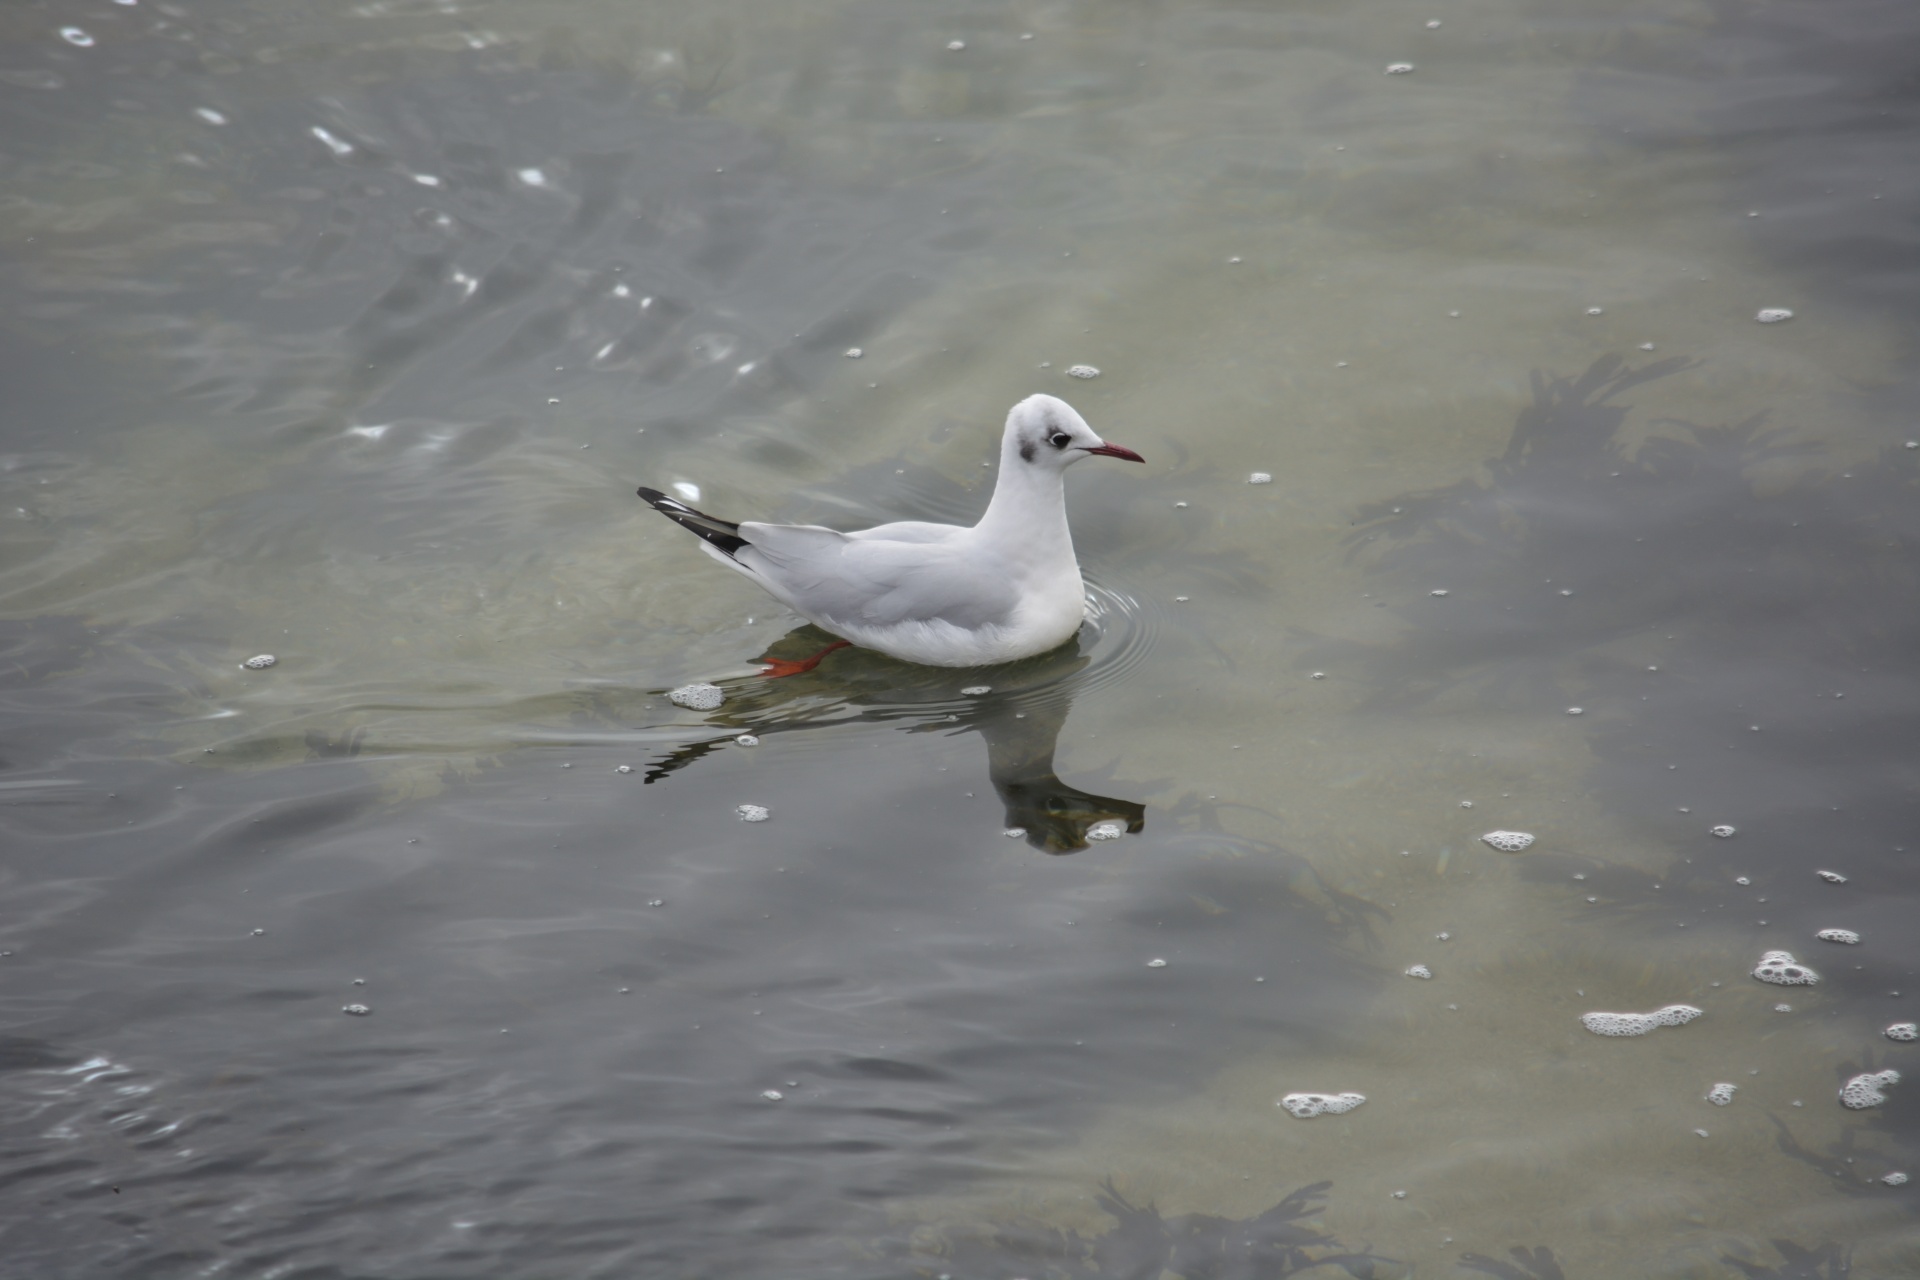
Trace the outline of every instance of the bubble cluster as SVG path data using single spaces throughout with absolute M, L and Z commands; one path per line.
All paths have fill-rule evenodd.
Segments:
M 1737 1086 L 1731 1083 L 1721 1082 L 1713 1085 L 1706 1094 L 1706 1100 L 1718 1106 L 1725 1106 L 1731 1103 L 1737 1090 Z
M 1794 317 L 1794 312 L 1786 308 L 1764 308 L 1757 311 L 1755 318 L 1757 322 L 1770 324 L 1787 321 Z
M 757 736 L 748 733 L 744 733 L 736 736 L 734 740 L 736 744 L 742 747 L 753 747 L 760 744 L 760 740 Z
M 278 660 L 276 656 L 271 654 L 259 654 L 245 660 L 241 665 L 245 668 L 255 670 L 261 670 L 275 666 Z
M 1703 1015 L 1703 1010 L 1687 1005 L 1674 1004 L 1649 1013 L 1591 1012 L 1581 1015 L 1580 1021 L 1585 1028 L 1594 1034 L 1612 1037 L 1628 1037 L 1644 1035 L 1660 1027 L 1683 1025 Z
M 1255 471 L 1249 475 L 1247 483 L 1251 485 L 1261 485 L 1270 484 L 1273 479 L 1272 475 L 1268 473 Z
M 1276 1103 L 1297 1118 L 1307 1119 L 1326 1114 L 1343 1114 L 1354 1109 L 1366 1101 L 1364 1096 L 1356 1092 L 1344 1092 L 1337 1094 L 1303 1093 L 1289 1093 Z
M 1906 1184 L 1909 1180 L 1909 1175 L 1904 1172 L 1895 1171 L 1882 1175 L 1881 1181 L 1887 1186 L 1900 1186 Z
M 1028 831 L 1023 827 L 1016 826 L 1007 828 L 1002 833 L 1005 838 L 1014 839 L 1024 838 Z
M 1402 75 L 1412 73 L 1415 69 L 1414 64 L 1407 62 L 1396 62 L 1388 65 L 1385 70 L 1386 75 Z
M 735 810 L 737 816 L 742 822 L 754 823 L 765 822 L 770 818 L 770 812 L 766 807 L 753 804 L 739 804 Z
M 1817 972 L 1798 962 L 1789 951 L 1766 951 L 1752 973 L 1753 978 L 1777 985 L 1813 985 L 1820 980 Z
M 1097 367 L 1085 364 L 1076 364 L 1069 367 L 1066 371 L 1067 375 L 1079 379 L 1091 379 L 1100 376 L 1101 370 Z
M 784 1094 L 780 1091 L 776 1089 L 766 1089 L 759 1096 L 765 1100 L 775 1102 L 783 1100 Z
M 1846 884 L 1848 879 L 1844 874 L 1829 870 L 1818 870 L 1817 875 L 1826 882 L 1834 884 Z
M 1837 928 L 1820 929 L 1815 935 L 1817 939 L 1828 942 L 1850 945 L 1858 944 L 1861 940 L 1861 935 L 1855 931 Z
M 1839 1101 L 1849 1109 L 1861 1110 L 1879 1106 L 1886 1101 L 1884 1090 L 1900 1081 L 1901 1075 L 1897 1070 L 1889 1069 L 1874 1073 L 1861 1074 L 1850 1079 L 1839 1092 Z
M 1146 967 L 1153 968 L 1162 968 L 1167 967 L 1168 961 L 1163 958 L 1155 957 L 1146 962 Z
M 1431 979 L 1433 975 L 1431 970 L 1426 964 L 1414 964 L 1404 971 L 1406 976 L 1418 979 Z
M 1517 853 L 1525 850 L 1535 842 L 1534 835 L 1526 832 L 1502 830 L 1495 830 L 1483 834 L 1480 838 L 1482 842 L 1499 851 L 1507 853 Z
M 1105 821 L 1092 825 L 1086 832 L 1086 838 L 1091 841 L 1104 841 L 1118 839 L 1125 834 L 1125 828 L 1123 824 L 1113 821 Z
M 1885 1028 L 1883 1033 L 1886 1038 L 1900 1042 L 1912 1042 L 1920 1039 L 1920 1025 L 1913 1022 L 1895 1023 Z
M 1736 834 L 1736 828 L 1728 824 L 1721 824 L 1710 827 L 1709 834 L 1719 838 L 1730 838 Z
M 697 682 L 679 687 L 669 692 L 668 697 L 673 704 L 689 709 L 705 711 L 717 709 L 724 701 L 724 692 L 719 686 L 709 683 Z
M 353 1003 L 342 1007 L 342 1013 L 352 1016 L 366 1016 L 371 1014 L 372 1010 L 366 1004 Z
M 961 688 L 960 692 L 963 696 L 972 697 L 984 696 L 992 691 L 992 687 L 988 685 L 974 685 Z

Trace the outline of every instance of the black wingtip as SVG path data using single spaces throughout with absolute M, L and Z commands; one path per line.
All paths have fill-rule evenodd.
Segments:
M 657 490 L 642 486 L 636 493 L 662 514 L 731 557 L 740 549 L 751 544 L 737 535 L 739 525 L 709 516 Z

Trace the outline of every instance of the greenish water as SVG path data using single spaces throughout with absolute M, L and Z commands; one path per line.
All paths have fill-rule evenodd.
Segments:
M 1914 1082 L 1867 1112 L 1838 1106 L 1842 1081 L 1916 1060 L 1880 1032 L 1920 1002 L 1913 839 L 1918 550 L 1913 401 L 1915 18 L 1893 3 L 897 3 L 178 5 L 21 4 L 0 15 L 0 378 L 0 824 L 0 1115 L 7 1269 L 22 1275 L 1286 1275 L 1344 1249 L 1349 1275 L 1519 1274 L 1581 1276 L 1908 1275 L 1920 1154 Z M 823 642 L 632 496 L 647 483 L 729 518 L 970 520 L 984 505 L 1006 408 L 1034 390 L 1059 394 L 1150 466 L 1076 468 L 1068 504 L 1098 612 L 1076 649 L 985 673 L 920 670 L 856 650 L 769 685 L 753 660 Z M 1688 1003 L 1706 1016 L 1638 1040 L 1591 1036 L 1578 1015 Z M 1299 1122 L 1274 1105 L 1286 1092 L 1354 1090 L 1363 1107 Z M 1816 988 L 1772 988 L 1747 975 L 1775 947 L 1821 970 Z M 1171 1241 L 1307 1231 L 1232 1264 Z M 691 679 L 728 689 L 720 712 L 685 712 L 663 695 Z M 1253 1221 L 1295 1189 L 1326 1181 L 1312 1214 Z M 1518 855 L 1479 842 L 1494 828 L 1537 837 Z

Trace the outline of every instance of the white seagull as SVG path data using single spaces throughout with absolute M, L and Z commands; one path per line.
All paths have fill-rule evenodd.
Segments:
M 1084 620 L 1084 588 L 1066 517 L 1063 482 L 1065 468 L 1092 454 L 1144 462 L 1137 452 L 1103 441 L 1071 406 L 1056 397 L 1036 393 L 1015 405 L 1007 418 L 995 491 L 982 519 L 970 527 L 907 520 L 845 534 L 821 526 L 722 521 L 645 486 L 637 493 L 658 511 L 703 539 L 701 548 L 824 630 L 844 638 L 802 662 L 771 659 L 763 675 L 784 676 L 810 670 L 828 653 L 853 644 L 919 664 L 954 667 L 997 664 L 1046 652 L 1070 640 Z

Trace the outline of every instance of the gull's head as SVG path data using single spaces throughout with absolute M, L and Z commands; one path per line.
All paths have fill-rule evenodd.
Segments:
M 1132 450 L 1105 442 L 1070 405 L 1057 397 L 1037 393 L 1017 403 L 1009 414 L 1002 453 L 1018 465 L 1058 471 L 1087 456 L 1097 454 L 1141 463 L 1145 460 Z

